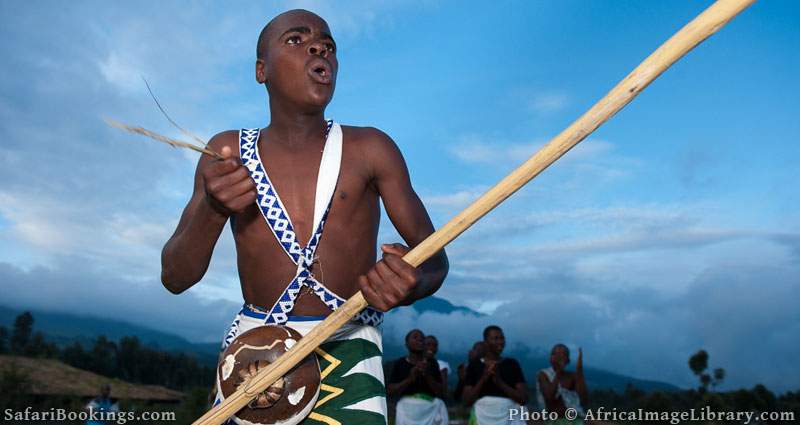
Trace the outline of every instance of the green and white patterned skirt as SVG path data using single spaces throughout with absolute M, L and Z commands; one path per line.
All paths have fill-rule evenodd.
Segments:
M 382 339 L 381 332 L 378 328 L 353 322 L 348 322 L 316 350 L 322 379 L 317 403 L 302 425 L 385 425 L 387 421 L 386 393 L 382 365 Z M 239 313 L 227 333 L 226 342 L 231 335 L 235 338 L 239 334 L 259 326 L 264 326 L 264 321 L 250 315 Z M 318 316 L 289 316 L 288 322 L 284 325 L 294 329 L 304 336 L 325 318 Z M 215 405 L 222 401 L 222 395 L 217 390 Z

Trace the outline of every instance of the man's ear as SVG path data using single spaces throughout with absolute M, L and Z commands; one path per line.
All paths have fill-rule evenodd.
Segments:
M 267 84 L 267 73 L 265 61 L 262 59 L 257 59 L 255 69 L 255 73 L 256 81 L 260 84 Z

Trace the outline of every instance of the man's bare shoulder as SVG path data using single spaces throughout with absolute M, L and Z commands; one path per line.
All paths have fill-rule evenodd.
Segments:
M 220 154 L 222 154 L 224 147 L 228 147 L 233 155 L 237 157 L 239 153 L 238 138 L 238 131 L 234 130 L 227 130 L 216 134 L 209 140 L 206 146 L 208 149 Z M 201 155 L 198 162 L 198 171 L 206 169 L 210 164 L 214 163 L 213 158 L 208 155 Z
M 374 127 L 357 127 L 349 125 L 342 125 L 342 132 L 347 143 L 352 143 L 368 149 L 385 149 L 388 147 L 396 147 L 391 137 L 382 131 Z
M 216 152 L 220 152 L 223 147 L 227 146 L 231 148 L 234 152 L 238 152 L 239 134 L 238 130 L 225 130 L 213 136 L 208 142 L 207 147 Z
M 364 154 L 367 159 L 383 161 L 387 159 L 403 159 L 398 147 L 389 135 L 379 129 L 372 127 L 342 126 L 343 134 L 346 143 L 356 148 Z

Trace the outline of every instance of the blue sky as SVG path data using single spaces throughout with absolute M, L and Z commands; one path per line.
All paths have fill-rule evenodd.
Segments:
M 222 129 L 267 125 L 266 95 L 253 78 L 254 46 L 261 27 L 278 12 L 295 7 L 312 9 L 328 20 L 339 45 L 340 74 L 329 115 L 342 123 L 377 126 L 393 137 L 406 157 L 414 184 L 438 226 L 444 223 L 587 109 L 661 43 L 711 2 L 507 2 L 489 6 L 484 2 L 285 2 L 229 5 L 212 2 L 141 2 L 74 2 L 0 3 L 0 183 L 0 277 L 4 303 L 18 307 L 78 312 L 124 319 L 206 341 L 217 340 L 240 301 L 232 241 L 227 233 L 218 245 L 208 275 L 199 285 L 179 297 L 169 295 L 158 282 L 160 252 L 190 194 L 196 155 L 151 143 L 106 127 L 100 118 L 111 117 L 176 136 L 152 103 L 139 77 L 145 75 L 171 115 L 185 127 L 208 138 Z M 400 334 L 415 323 L 440 336 L 443 349 L 465 351 L 488 321 L 502 324 L 511 339 L 539 349 L 561 341 L 584 348 L 587 364 L 641 377 L 692 385 L 685 359 L 700 347 L 710 351 L 712 366 L 728 369 L 727 388 L 763 383 L 780 391 L 800 383 L 800 312 L 794 303 L 800 294 L 800 192 L 796 187 L 800 154 L 800 85 L 796 77 L 800 63 L 800 5 L 789 1 L 758 2 L 673 67 L 602 128 L 450 246 L 451 274 L 438 295 L 489 314 L 481 319 L 398 311 L 385 327 L 387 338 Z M 380 241 L 394 241 L 397 237 L 385 219 Z M 765 356 L 775 359 L 765 370 Z

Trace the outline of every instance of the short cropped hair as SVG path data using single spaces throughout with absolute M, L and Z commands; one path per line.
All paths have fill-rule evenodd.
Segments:
M 483 332 L 483 336 L 484 340 L 488 338 L 489 333 L 494 330 L 495 330 L 502 333 L 502 329 L 499 326 L 495 325 L 490 325 L 485 328 Z
M 423 338 L 425 337 L 424 333 L 419 329 L 412 329 L 407 333 L 405 337 L 405 341 L 409 341 L 408 340 L 413 333 L 418 332 L 421 334 L 422 334 Z
M 256 48 L 256 55 L 257 59 L 262 60 L 266 59 L 266 54 L 268 39 L 267 35 L 272 21 L 271 21 L 265 25 L 259 35 Z
M 554 350 L 559 347 L 562 347 L 565 351 L 567 358 L 570 358 L 570 351 L 568 347 L 564 344 L 563 343 L 559 343 L 554 345 L 551 351 Z

